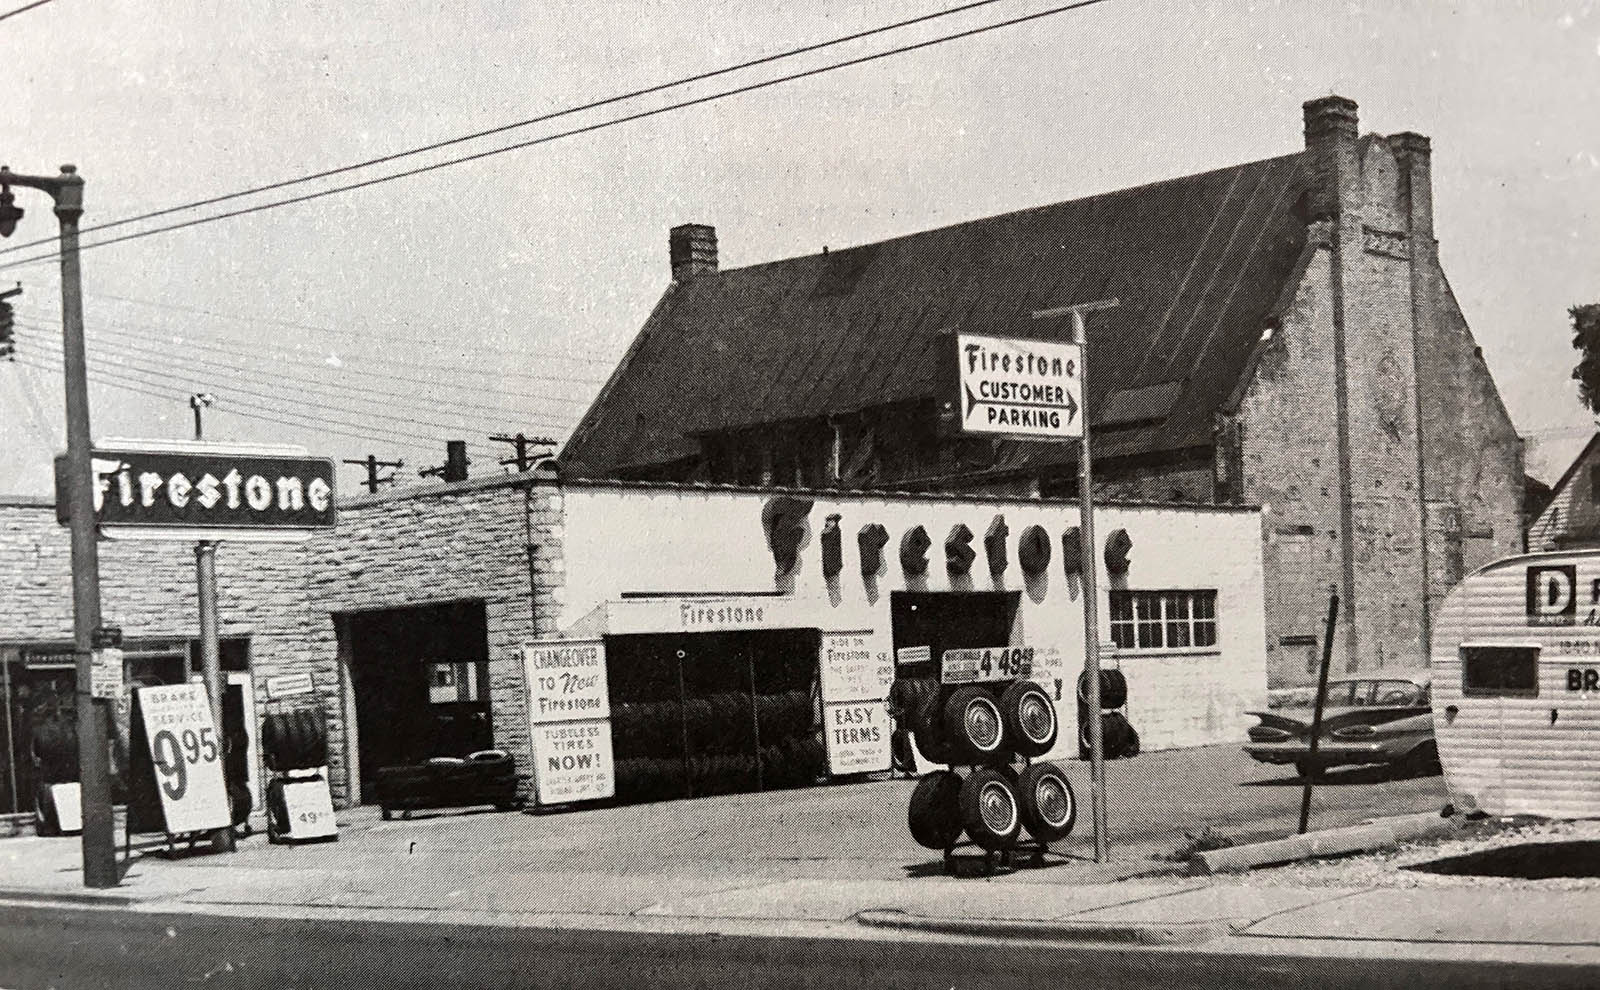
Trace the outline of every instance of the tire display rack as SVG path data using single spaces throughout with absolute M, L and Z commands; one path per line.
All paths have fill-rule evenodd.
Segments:
M 909 720 L 918 748 L 931 759 L 948 765 L 923 775 L 910 797 L 907 822 L 914 838 L 921 846 L 941 851 L 945 873 L 955 875 L 962 860 L 978 860 L 984 875 L 1024 865 L 1043 866 L 1052 844 L 1066 838 L 1076 824 L 1077 802 L 1069 779 L 1057 764 L 1036 759 L 1053 748 L 1060 728 L 1056 708 L 1047 691 L 1029 679 L 1017 677 L 976 684 L 949 685 L 932 678 L 903 679 L 895 691 L 897 709 Z
M 328 737 L 326 713 L 319 704 L 271 705 L 263 720 L 262 729 L 263 756 L 270 775 L 266 790 L 268 842 L 274 844 L 337 841 L 337 833 L 302 836 L 285 797 L 285 790 L 315 783 L 328 787 L 321 773 L 328 763 Z

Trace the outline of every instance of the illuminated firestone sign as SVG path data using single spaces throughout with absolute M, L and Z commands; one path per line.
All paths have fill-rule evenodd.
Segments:
M 267 540 L 295 539 L 335 524 L 335 467 L 330 459 L 310 457 L 303 448 L 249 444 L 186 443 L 167 441 L 108 441 L 91 454 L 95 516 L 103 534 L 112 538 Z

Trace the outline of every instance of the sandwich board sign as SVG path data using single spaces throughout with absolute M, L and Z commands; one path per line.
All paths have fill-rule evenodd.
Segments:
M 197 683 L 137 688 L 134 692 L 133 743 L 142 759 L 148 757 L 150 770 L 149 781 L 154 786 L 166 834 L 175 835 L 230 827 L 231 815 L 222 762 L 222 742 L 214 724 L 205 686 Z

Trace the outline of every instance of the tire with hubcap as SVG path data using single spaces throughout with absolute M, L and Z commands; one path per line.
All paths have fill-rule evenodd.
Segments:
M 1059 726 L 1055 705 L 1048 692 L 1033 681 L 1020 680 L 1009 685 L 1001 695 L 999 702 L 1005 736 L 1017 753 L 1027 757 L 1041 756 L 1050 750 L 1056 742 Z
M 954 691 L 944 705 L 944 723 L 945 735 L 958 759 L 978 763 L 987 763 L 1006 757 L 1004 724 L 999 704 L 990 692 L 981 687 L 967 686 Z
M 959 795 L 961 819 L 968 836 L 979 846 L 990 851 L 1004 850 L 1014 846 L 1022 827 L 1019 803 L 1015 787 L 1005 774 L 994 768 L 984 767 L 976 770 L 962 782 Z
M 1074 792 L 1064 772 L 1055 763 L 1041 762 L 1029 766 L 1021 774 L 1017 784 L 1021 820 L 1029 835 L 1042 842 L 1052 842 L 1064 838 L 1071 833 L 1076 821 L 1077 807 Z

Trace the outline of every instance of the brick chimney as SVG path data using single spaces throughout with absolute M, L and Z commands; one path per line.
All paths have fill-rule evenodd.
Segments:
M 1305 146 L 1310 158 L 1312 178 L 1308 203 L 1310 220 L 1320 220 L 1336 217 L 1348 206 L 1353 206 L 1359 181 L 1358 138 L 1358 107 L 1354 101 L 1340 96 L 1329 96 L 1305 102 L 1303 106 Z
M 1400 166 L 1401 172 L 1401 191 L 1410 221 L 1410 232 L 1424 249 L 1431 245 L 1433 236 L 1433 220 L 1431 178 L 1431 143 L 1429 137 L 1413 132 L 1403 132 L 1389 137 L 1388 142 Z
M 684 283 L 702 274 L 715 273 L 718 269 L 718 258 L 716 232 L 714 226 L 702 224 L 684 224 L 671 229 L 669 236 L 669 251 L 673 282 Z
M 469 461 L 467 455 L 467 446 L 465 440 L 449 440 L 446 444 L 447 454 L 442 476 L 444 481 L 451 482 L 467 480 Z

